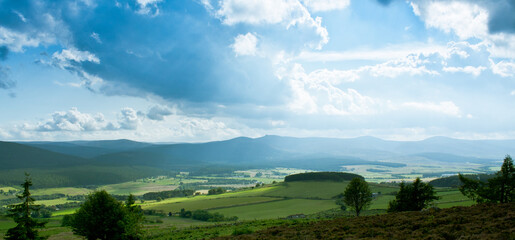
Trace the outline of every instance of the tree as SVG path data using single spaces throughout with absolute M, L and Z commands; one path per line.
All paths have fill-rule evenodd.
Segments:
M 71 220 L 71 226 L 74 233 L 85 237 L 89 240 L 94 240 L 98 239 L 105 240 L 123 240 L 140 239 L 141 227 L 140 225 L 143 217 L 140 207 L 134 205 L 134 197 L 130 195 L 125 205 L 120 202 L 110 195 L 104 190 L 101 191 L 96 191 L 87 196 L 86 200 L 76 212 Z
M 431 185 L 423 182 L 418 178 L 412 183 L 407 184 L 403 182 L 400 184 L 400 188 L 396 195 L 396 198 L 390 202 L 388 208 L 388 212 L 411 211 L 419 211 L 423 209 L 429 205 L 432 201 L 440 199 L 436 195 L 435 191 Z
M 353 178 L 345 190 L 343 197 L 343 202 L 351 209 L 355 211 L 358 217 L 361 211 L 362 210 L 367 208 L 370 206 L 372 199 L 372 194 L 369 188 L 368 184 L 365 180 L 355 177 L 357 178 Z
M 491 178 L 486 182 L 467 178 L 461 174 L 458 175 L 462 185 L 460 188 L 462 194 L 474 200 L 478 203 L 487 202 L 498 202 L 502 203 L 513 202 L 515 201 L 515 169 L 511 155 L 506 155 L 500 171 L 496 173 L 495 177 Z
M 44 227 L 47 222 L 39 221 L 31 217 L 31 213 L 39 211 L 40 206 L 34 204 L 34 198 L 32 198 L 29 189 L 32 184 L 29 174 L 25 173 L 25 181 L 22 185 L 23 187 L 23 191 L 21 195 L 17 195 L 17 198 L 21 200 L 22 203 L 10 206 L 9 212 L 8 216 L 12 218 L 17 224 L 16 226 L 8 230 L 5 236 L 5 240 L 22 240 L 47 239 L 39 236 L 36 228 L 40 228 Z

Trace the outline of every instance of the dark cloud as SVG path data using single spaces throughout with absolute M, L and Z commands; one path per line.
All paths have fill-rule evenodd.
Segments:
M 376 1 L 382 5 L 386 6 L 390 4 L 390 3 L 394 1 L 395 0 L 378 0 Z
M 85 61 L 74 62 L 67 69 L 81 75 L 80 71 L 102 78 L 107 84 L 99 90 L 106 94 L 126 94 L 123 89 L 139 89 L 137 92 L 154 94 L 170 100 L 182 100 L 191 102 L 248 103 L 263 105 L 281 102 L 288 88 L 275 77 L 273 67 L 267 59 L 258 57 L 236 57 L 229 46 L 233 43 L 234 36 L 243 32 L 241 28 L 224 26 L 217 18 L 212 17 L 198 1 L 165 1 L 149 6 L 151 11 L 146 11 L 134 1 L 121 2 L 99 1 L 96 6 L 88 6 L 79 1 L 73 3 L 62 1 L 46 1 L 35 4 L 31 1 L 5 1 L 0 3 L 0 14 L 6 14 L 0 24 L 24 32 L 42 32 L 54 34 L 64 48 L 74 47 L 80 51 L 87 51 L 100 59 L 100 63 Z M 12 9 L 26 18 L 27 22 L 20 21 L 20 16 L 6 9 Z M 44 16 L 53 20 L 38 21 Z M 115 89 L 119 84 L 122 89 Z M 96 38 L 91 37 L 93 33 Z
M 165 119 L 163 118 L 172 114 L 172 111 L 165 107 L 155 106 L 151 108 L 146 115 L 149 119 L 161 121 Z
M 507 32 L 511 33 L 515 33 L 515 0 L 506 0 L 504 1 L 493 1 L 493 3 L 489 3 L 490 7 L 489 16 L 490 16 L 488 24 L 489 30 L 492 33 Z
M 8 52 L 9 54 L 9 49 L 5 46 L 0 46 L 0 61 L 6 60 L 7 58 Z

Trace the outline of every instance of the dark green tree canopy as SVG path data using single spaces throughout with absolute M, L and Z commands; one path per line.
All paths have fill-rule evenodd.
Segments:
M 388 208 L 388 212 L 411 211 L 419 211 L 423 209 L 429 205 L 433 201 L 439 199 L 436 195 L 435 191 L 431 185 L 423 182 L 418 178 L 412 183 L 407 184 L 403 182 L 400 184 L 400 188 L 396 195 L 396 198 L 390 202 Z
M 26 240 L 43 239 L 47 238 L 40 237 L 36 228 L 42 228 L 47 222 L 39 221 L 31 217 L 32 213 L 39 211 L 40 206 L 34 204 L 34 199 L 31 195 L 29 189 L 32 185 L 32 182 L 30 178 L 29 174 L 26 173 L 26 178 L 24 183 L 22 184 L 23 190 L 22 194 L 17 196 L 22 202 L 22 203 L 10 206 L 9 212 L 8 216 L 12 218 L 17 224 L 15 227 L 8 230 L 5 236 L 5 239 L 10 240 Z
M 89 240 L 99 239 L 104 240 L 115 240 L 138 239 L 140 238 L 141 229 L 140 224 L 143 218 L 140 207 L 134 205 L 134 197 L 130 195 L 125 205 L 123 204 L 110 195 L 105 190 L 92 192 L 74 215 L 71 224 L 74 233 L 85 237 Z
M 347 186 L 343 195 L 343 201 L 348 207 L 356 212 L 356 216 L 359 216 L 360 212 L 364 209 L 368 208 L 370 206 L 372 199 L 372 194 L 370 190 L 367 182 L 361 178 L 357 177 L 352 179 L 348 186 Z
M 460 187 L 460 191 L 466 196 L 474 200 L 478 203 L 489 202 L 498 202 L 502 203 L 513 202 L 515 201 L 515 168 L 511 156 L 507 155 L 504 160 L 500 171 L 496 173 L 495 177 L 491 178 L 486 182 L 467 178 L 463 175 L 459 174 L 459 179 L 464 184 Z

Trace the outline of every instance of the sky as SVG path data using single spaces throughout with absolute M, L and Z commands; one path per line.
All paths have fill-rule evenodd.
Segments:
M 223 140 L 241 136 L 256 137 L 267 135 L 344 138 L 370 136 L 393 140 L 419 140 L 434 136 L 442 136 L 465 139 L 515 139 L 515 2 L 511 0 L 427 0 L 411 1 L 389 0 L 65 0 L 0 0 L 0 141 L 51 141 L 121 139 L 154 142 L 198 142 Z

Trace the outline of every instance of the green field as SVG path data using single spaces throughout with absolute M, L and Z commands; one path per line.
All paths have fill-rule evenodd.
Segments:
M 146 208 L 149 209 L 160 210 L 164 212 L 179 212 L 183 208 L 187 210 L 208 209 L 212 209 L 223 208 L 242 205 L 247 205 L 273 201 L 282 200 L 280 198 L 262 197 L 227 197 L 211 199 L 207 198 L 197 197 L 187 198 L 182 201 L 177 202 L 173 203 L 164 203 L 162 204 L 158 203 L 152 204 Z
M 320 200 L 298 199 L 290 199 L 288 200 L 275 201 L 266 203 L 255 204 L 212 210 L 210 212 L 218 212 L 223 214 L 226 216 L 236 216 L 242 220 L 267 219 L 281 218 L 295 214 L 310 214 L 338 207 L 333 200 Z

